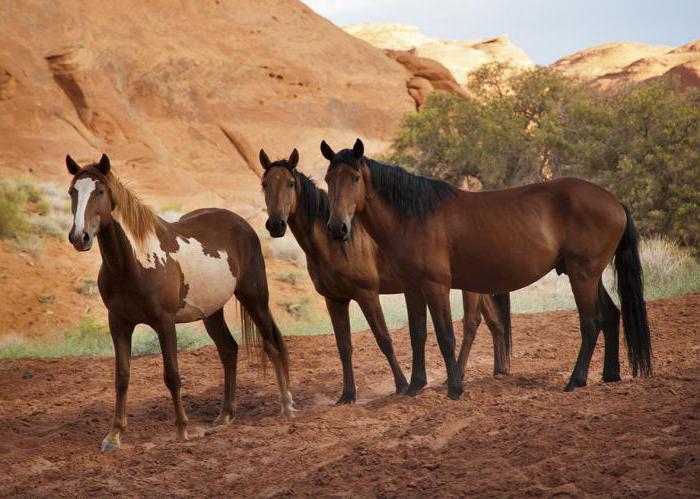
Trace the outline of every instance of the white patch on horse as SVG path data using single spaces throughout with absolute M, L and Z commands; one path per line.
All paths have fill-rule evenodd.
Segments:
M 114 214 L 114 218 L 121 226 L 134 252 L 135 257 L 141 266 L 145 269 L 155 269 L 157 264 L 164 265 L 166 260 L 167 254 L 161 247 L 160 241 L 154 230 L 146 235 L 141 244 L 138 244 L 135 237 L 126 224 L 121 219 L 118 210 Z
M 84 177 L 75 182 L 74 187 L 78 194 L 77 206 L 74 218 L 74 236 L 82 234 L 86 227 L 85 220 L 85 211 L 89 200 L 92 193 L 95 189 L 97 181 L 89 177 Z
M 184 280 L 183 285 L 188 287 L 185 304 L 176 314 L 176 322 L 189 322 L 205 318 L 223 307 L 233 294 L 236 284 L 236 279 L 232 274 L 228 262 L 228 253 L 222 250 L 215 252 L 216 256 L 211 254 L 206 254 L 203 247 L 199 241 L 193 238 L 188 239 L 177 237 L 179 248 L 177 252 L 167 254 L 179 264 Z

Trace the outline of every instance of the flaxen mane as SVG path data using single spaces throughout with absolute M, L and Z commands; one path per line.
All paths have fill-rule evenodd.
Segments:
M 135 239 L 135 244 L 142 245 L 148 236 L 154 233 L 157 227 L 161 225 L 161 221 L 152 208 L 145 204 L 120 181 L 115 175 L 109 173 L 104 177 L 107 186 L 111 193 L 112 199 L 115 205 L 115 213 L 119 219 L 120 223 L 124 226 Z

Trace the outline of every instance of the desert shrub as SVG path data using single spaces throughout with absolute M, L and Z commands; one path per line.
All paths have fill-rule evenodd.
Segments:
M 93 279 L 81 279 L 80 284 L 76 287 L 76 291 L 80 294 L 86 295 L 87 296 L 91 296 L 95 295 L 98 289 L 97 286 L 97 282 Z
M 267 241 L 266 248 L 266 256 L 271 258 L 288 262 L 298 266 L 304 266 L 306 261 L 305 254 L 292 235 L 288 233 L 283 238 L 272 238 Z
M 285 311 L 297 321 L 304 320 L 308 320 L 311 305 L 311 301 L 307 295 L 298 300 L 282 301 L 278 304 L 283 307 Z
M 471 99 L 439 92 L 430 95 L 420 113 L 407 114 L 396 133 L 388 159 L 424 174 L 441 178 L 458 184 L 468 176 L 477 177 L 486 188 L 500 188 L 567 175 L 587 178 L 609 189 L 630 209 L 643 235 L 663 234 L 696 251 L 700 249 L 700 89 L 676 92 L 673 81 L 664 79 L 627 87 L 617 93 L 603 96 L 592 92 L 581 83 L 570 80 L 549 68 L 538 68 L 510 74 L 503 65 L 490 65 L 475 73 L 470 83 Z
M 43 245 L 42 237 L 51 237 L 60 238 L 64 237 L 72 222 L 69 205 L 67 205 L 65 192 L 61 192 L 52 184 L 37 184 L 30 179 L 19 178 L 0 181 L 0 239 L 11 239 L 13 249 L 35 255 L 39 254 Z
M 274 277 L 275 280 L 282 282 L 288 283 L 294 286 L 300 282 L 304 279 L 304 274 L 300 272 L 286 272 L 288 273 L 279 274 Z

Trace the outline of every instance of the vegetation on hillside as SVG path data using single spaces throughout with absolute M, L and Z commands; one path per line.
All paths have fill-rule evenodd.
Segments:
M 570 80 L 549 68 L 536 68 L 511 75 L 502 64 L 485 65 L 473 74 L 469 86 L 472 97 L 467 99 L 440 92 L 431 95 L 420 113 L 407 115 L 396 133 L 388 159 L 423 174 L 441 178 L 459 184 L 468 176 L 477 177 L 486 188 L 500 188 L 567 175 L 586 178 L 611 190 L 633 213 L 639 229 L 645 235 L 662 234 L 698 251 L 700 244 L 700 89 L 691 89 L 684 93 L 674 91 L 674 81 L 658 80 L 650 84 L 631 86 L 613 95 L 595 95 L 582 83 Z

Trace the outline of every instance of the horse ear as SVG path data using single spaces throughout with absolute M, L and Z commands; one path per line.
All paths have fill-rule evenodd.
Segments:
M 107 175 L 109 173 L 111 165 L 110 166 L 110 161 L 107 155 L 103 154 L 97 166 L 97 168 L 103 175 Z
M 263 149 L 261 149 L 259 153 L 259 158 L 261 165 L 262 166 L 264 170 L 268 170 L 270 168 L 271 164 L 271 163 L 267 155 Z
M 298 163 L 299 158 L 299 154 L 296 148 L 292 151 L 288 161 L 289 165 L 289 166 L 291 170 L 295 169 Z
M 353 154 L 355 158 L 359 160 L 363 157 L 364 153 L 364 146 L 362 142 L 358 137 L 353 147 Z
M 71 175 L 75 176 L 80 170 L 80 166 L 68 155 L 66 157 L 66 165 L 68 170 Z
M 331 148 L 327 143 L 326 143 L 324 139 L 321 143 L 320 147 L 322 154 L 327 160 L 331 161 L 335 155 L 334 151 Z

